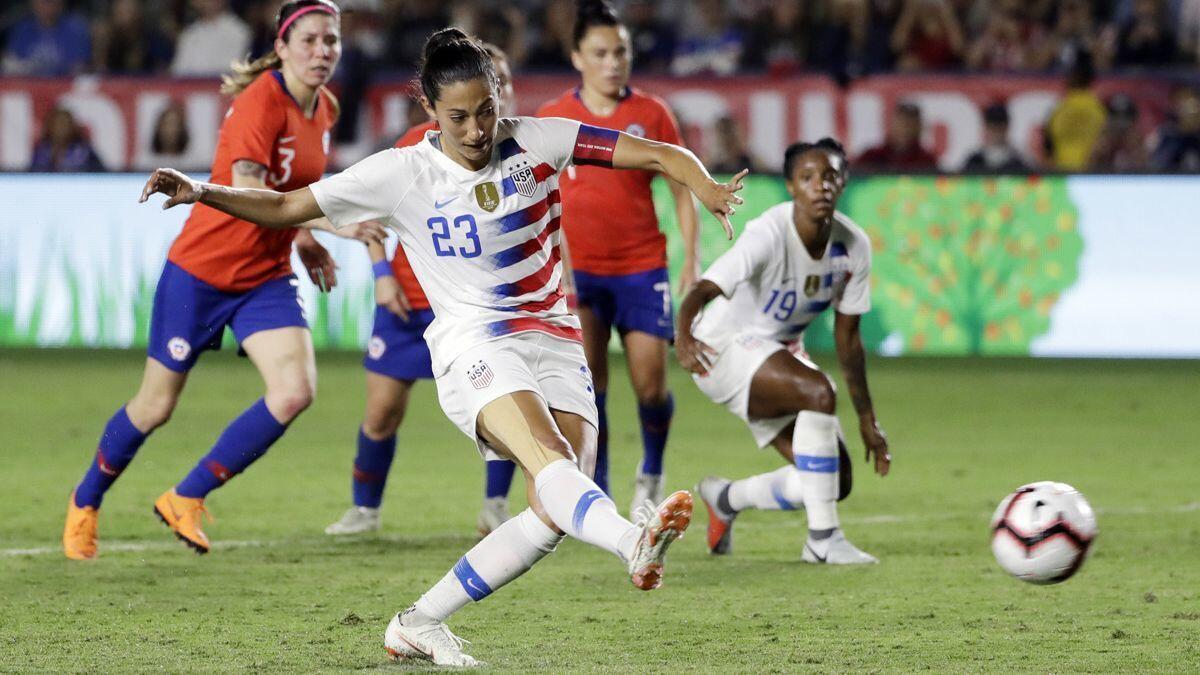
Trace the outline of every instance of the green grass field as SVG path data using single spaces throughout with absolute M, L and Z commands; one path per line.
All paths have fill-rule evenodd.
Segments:
M 704 551 L 704 510 L 669 559 L 665 587 L 649 594 L 635 590 L 611 556 L 570 540 L 531 573 L 452 618 L 452 626 L 491 668 L 508 671 L 1058 671 L 1200 671 L 1200 362 L 874 359 L 871 368 L 874 397 L 896 457 L 891 477 L 869 475 L 858 438 L 851 438 L 857 484 L 840 511 L 848 536 L 883 562 L 870 569 L 825 569 L 798 562 L 805 527 L 803 513 L 749 513 L 738 520 L 734 556 L 714 559 Z M 470 443 L 441 415 L 431 383 L 419 386 L 400 439 L 380 536 L 335 542 L 320 531 L 346 508 L 354 437 L 365 393 L 357 354 L 321 354 L 319 400 L 263 460 L 211 497 L 213 553 L 200 558 L 175 541 L 150 511 L 153 498 L 182 477 L 230 419 L 261 394 L 254 369 L 228 352 L 204 357 L 172 422 L 154 435 L 104 503 L 100 559 L 89 563 L 68 562 L 58 550 L 67 495 L 90 460 L 102 424 L 139 382 L 142 355 L 132 352 L 0 351 L 0 472 L 0 671 L 325 671 L 414 669 L 386 661 L 381 642 L 385 622 L 439 578 L 472 543 L 483 469 Z M 995 565 L 988 547 L 987 519 L 998 500 L 1017 485 L 1042 478 L 1067 481 L 1081 490 L 1098 510 L 1101 534 L 1091 559 L 1077 577 L 1057 587 L 1034 587 L 1009 578 Z M 739 477 L 777 467 L 775 454 L 757 452 L 740 422 L 703 398 L 682 372 L 671 373 L 678 409 L 668 456 L 668 485 L 687 488 L 709 472 Z M 617 505 L 626 507 L 639 448 L 633 402 L 619 371 L 609 398 Z

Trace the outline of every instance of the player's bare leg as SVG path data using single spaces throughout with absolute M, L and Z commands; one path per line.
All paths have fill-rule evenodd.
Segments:
M 376 531 L 381 527 L 380 501 L 394 455 L 397 430 L 403 421 L 414 382 L 367 371 L 366 378 L 367 397 L 364 418 L 361 425 L 358 455 L 355 460 L 352 487 L 354 503 L 339 520 L 325 528 L 325 533 L 331 535 L 348 535 Z
M 93 465 L 81 484 L 71 493 L 63 536 L 64 555 L 72 559 L 92 559 L 98 553 L 98 511 L 103 495 L 132 460 L 141 444 L 150 433 L 166 423 L 174 411 L 187 380 L 188 373 L 170 370 L 153 358 L 147 358 L 141 384 L 136 394 L 109 422 L 101 439 Z
M 226 427 L 211 450 L 180 483 L 160 496 L 154 506 L 155 513 L 187 545 L 201 554 L 210 549 L 209 539 L 202 528 L 202 518 L 208 515 L 204 500 L 207 494 L 247 468 L 267 451 L 283 434 L 290 423 L 313 402 L 316 390 L 316 368 L 314 351 L 308 328 L 283 327 L 256 332 L 244 339 L 241 346 L 258 370 L 265 384 L 265 395 Z
M 629 374 L 637 402 L 643 442 L 643 460 L 638 464 L 630 513 L 647 499 L 656 503 L 662 499 L 663 483 L 663 455 L 673 413 L 674 404 L 667 383 L 667 372 L 668 342 L 662 338 L 639 331 L 629 331 L 622 337 L 627 358 Z
M 609 494 L 608 465 L 608 431 L 606 403 L 609 375 L 608 348 L 612 327 L 606 323 L 589 307 L 582 305 L 577 309 L 582 329 L 585 356 L 592 375 L 596 401 L 599 425 L 597 443 L 596 459 L 593 472 L 589 474 L 604 493 Z
M 713 553 L 729 553 L 732 521 L 738 512 L 748 508 L 768 510 L 806 509 L 809 521 L 809 533 L 802 557 L 805 561 L 838 564 L 873 563 L 875 559 L 851 545 L 840 531 L 835 503 L 849 492 L 848 480 L 840 480 L 840 464 L 849 464 L 834 413 L 836 394 L 832 382 L 819 370 L 782 349 L 769 357 L 755 374 L 751 382 L 748 416 L 756 420 L 796 415 L 796 419 L 772 443 L 789 464 L 775 471 L 734 482 L 712 476 L 701 482 L 700 492 L 710 512 L 709 545 Z

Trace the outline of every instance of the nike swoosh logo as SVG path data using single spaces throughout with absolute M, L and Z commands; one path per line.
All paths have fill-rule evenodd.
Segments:
M 458 194 L 443 201 L 435 201 L 435 208 L 440 209 L 456 200 L 458 198 Z
M 811 554 L 821 563 L 826 563 L 827 556 L 823 557 L 818 555 L 813 548 L 806 543 L 806 547 Z
M 484 593 L 484 589 L 480 588 L 475 582 L 474 578 L 468 578 L 466 581 L 467 585 L 471 587 L 474 590 L 480 593 Z
M 280 143 L 289 143 L 295 140 L 297 136 L 291 136 L 289 137 L 282 137 L 277 141 Z

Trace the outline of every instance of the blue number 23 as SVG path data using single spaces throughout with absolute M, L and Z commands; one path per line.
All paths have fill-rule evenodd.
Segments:
M 474 217 L 468 213 L 454 218 L 453 223 L 454 229 L 458 230 L 464 226 L 468 228 L 465 235 L 471 248 L 460 246 L 456 248 L 450 244 L 450 222 L 445 217 L 437 216 L 430 218 L 427 222 L 427 226 L 432 232 L 432 238 L 436 255 L 440 257 L 449 257 L 460 256 L 464 258 L 473 258 L 479 256 L 481 252 L 481 245 L 477 233 L 477 226 Z

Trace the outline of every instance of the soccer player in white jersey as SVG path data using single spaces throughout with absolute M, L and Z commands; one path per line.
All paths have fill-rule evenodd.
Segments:
M 870 309 L 870 239 L 853 221 L 835 210 L 846 180 L 846 157 L 841 145 L 827 137 L 814 144 L 796 142 L 785 153 L 784 174 L 791 201 L 778 204 L 748 223 L 733 247 L 712 264 L 681 304 L 676 345 L 677 357 L 706 395 L 746 422 L 760 448 L 773 445 L 787 463 L 775 471 L 735 481 L 712 476 L 702 480 L 697 489 L 709 512 L 707 541 L 711 554 L 725 554 L 731 551 L 731 529 L 735 516 L 744 509 L 783 510 L 806 509 L 809 530 L 801 559 L 811 563 L 846 564 L 874 563 L 878 560 L 849 543 L 840 530 L 836 502 L 849 494 L 851 466 L 835 415 L 835 386 L 803 352 L 803 331 L 832 304 L 836 313 L 834 327 L 837 354 L 856 411 L 868 461 L 873 457 L 876 473 L 887 475 L 891 460 L 885 435 L 877 423 L 866 379 L 864 352 L 859 332 L 860 317 Z
M 450 27 L 432 35 L 425 46 L 420 75 L 423 103 L 441 128 L 414 147 L 383 150 L 344 171 L 301 190 L 286 193 L 230 188 L 197 182 L 172 169 L 158 169 L 147 182 L 142 199 L 158 191 L 169 196 L 163 207 L 198 201 L 267 227 L 282 228 L 325 215 L 336 225 L 380 219 L 395 229 L 436 316 L 427 333 L 441 406 L 454 423 L 478 444 L 481 454 L 511 458 L 525 471 L 530 508 L 499 526 L 460 559 L 446 575 L 408 609 L 394 617 L 385 631 L 385 646 L 395 658 L 427 658 L 440 665 L 476 665 L 444 622 L 452 613 L 518 577 L 555 548 L 565 533 L 619 556 L 636 586 L 647 591 L 660 585 L 666 548 L 686 530 L 692 511 L 691 495 L 684 490 L 640 509 L 636 524 L 624 519 L 590 477 L 595 458 L 597 415 L 577 318 L 570 314 L 561 287 L 558 174 L 572 163 L 658 171 L 687 186 L 733 236 L 729 223 L 745 171 L 726 184 L 716 183 L 692 153 L 682 148 L 558 118 L 497 118 L 497 80 L 491 59 L 475 40 Z

